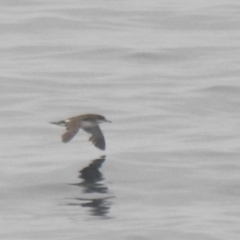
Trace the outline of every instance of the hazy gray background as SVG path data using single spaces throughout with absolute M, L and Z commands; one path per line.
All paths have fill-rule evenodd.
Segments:
M 34 0 L 28 1 L 0 0 L 0 117 L 1 121 L 0 194 L 0 239 L 65 239 L 109 239 L 214 240 L 238 240 L 240 235 L 240 134 L 239 130 L 240 118 L 240 4 L 238 0 L 169 0 L 140 0 L 136 1 L 82 0 Z M 48 123 L 83 113 L 100 113 L 114 123 L 101 125 L 108 147 L 103 153 L 89 143 L 85 132 L 81 132 L 68 144 L 61 143 L 60 138 L 63 129 Z M 79 185 L 78 172 L 103 154 L 107 155 L 101 169 L 104 180 L 92 185 Z

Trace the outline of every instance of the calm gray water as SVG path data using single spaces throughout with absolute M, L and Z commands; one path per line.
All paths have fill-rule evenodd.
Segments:
M 143 240 L 147 239 L 178 240 L 238 240 L 240 236 L 240 99 L 240 4 L 238 0 L 171 0 L 129 1 L 87 0 L 8 1 L 0 0 L 1 19 L 0 24 L 0 104 L 1 131 L 0 186 L 0 239 L 47 239 L 51 240 L 68 239 L 112 239 Z M 68 144 L 61 143 L 60 139 L 63 129 L 48 123 L 84 113 L 100 113 L 114 123 L 101 125 L 107 144 L 107 150 L 103 152 L 92 146 L 85 132 L 81 132 Z

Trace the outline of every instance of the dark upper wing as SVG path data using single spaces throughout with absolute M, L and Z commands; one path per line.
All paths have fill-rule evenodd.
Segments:
M 89 140 L 90 141 L 98 148 L 102 150 L 105 150 L 105 140 L 103 135 L 99 127 L 100 126 L 94 126 L 96 127 L 86 128 L 82 129 L 84 130 L 90 134 L 92 135 L 90 137 Z
M 68 121 L 70 122 L 66 123 L 66 131 L 62 136 L 62 141 L 65 143 L 69 142 L 77 133 L 79 130 L 79 123 L 76 121 Z

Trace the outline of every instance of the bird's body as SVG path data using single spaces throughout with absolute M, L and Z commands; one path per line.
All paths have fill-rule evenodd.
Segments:
M 91 135 L 89 139 L 96 147 L 102 150 L 105 150 L 105 140 L 101 130 L 98 125 L 103 122 L 111 122 L 107 120 L 103 116 L 96 114 L 83 114 L 85 115 L 81 115 L 69 118 L 70 119 L 60 121 L 58 122 L 52 122 L 50 123 L 54 124 L 67 127 L 66 128 L 66 132 L 62 135 L 62 141 L 65 143 L 69 142 L 77 133 L 80 129 L 82 129 Z

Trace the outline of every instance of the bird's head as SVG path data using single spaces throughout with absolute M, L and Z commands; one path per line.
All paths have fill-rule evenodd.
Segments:
M 112 122 L 108 120 L 103 116 L 99 115 L 97 119 L 97 122 L 100 123 L 107 122 L 111 123 Z

